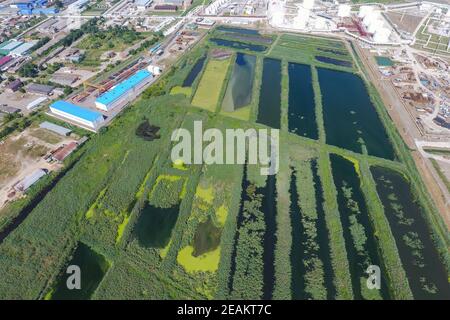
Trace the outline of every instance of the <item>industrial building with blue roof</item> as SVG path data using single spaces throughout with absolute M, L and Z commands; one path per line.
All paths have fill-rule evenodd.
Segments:
M 152 78 L 153 74 L 146 70 L 140 70 L 127 79 L 118 84 L 111 89 L 106 92 L 98 97 L 95 102 L 97 108 L 102 109 L 100 110 L 108 111 L 118 106 L 122 106 L 129 102 L 137 96 L 145 85 L 149 83 Z
M 83 127 L 87 127 L 90 129 L 97 130 L 104 121 L 103 115 L 101 113 L 90 110 L 70 103 L 62 100 L 59 100 L 50 105 L 50 111 L 54 114 L 73 121 L 77 124 L 81 124 Z

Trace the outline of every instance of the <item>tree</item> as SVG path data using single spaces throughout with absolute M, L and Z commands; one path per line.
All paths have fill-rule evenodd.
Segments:
M 20 68 L 18 72 L 21 77 L 28 77 L 33 78 L 37 76 L 39 71 L 36 65 L 30 62 L 28 63 L 27 63 Z

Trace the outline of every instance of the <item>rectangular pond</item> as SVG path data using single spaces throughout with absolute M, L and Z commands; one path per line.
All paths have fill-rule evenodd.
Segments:
M 210 38 L 209 41 L 219 46 L 230 47 L 236 49 L 242 50 L 246 50 L 258 52 L 262 52 L 266 51 L 268 47 L 264 45 L 258 44 L 253 44 L 239 41 L 229 40 L 218 38 Z
M 241 53 L 237 53 L 237 56 L 234 65 L 232 76 L 228 83 L 225 95 L 222 103 L 222 107 L 224 111 L 232 112 L 251 103 L 255 72 L 256 58 L 255 56 Z
M 376 183 L 377 191 L 384 208 L 385 214 L 387 218 L 395 240 L 401 260 L 407 276 L 412 293 L 415 299 L 450 299 L 450 288 L 448 280 L 448 271 L 441 259 L 431 236 L 431 233 L 427 225 L 422 207 L 417 202 L 409 184 L 402 175 L 394 171 L 380 167 L 371 167 L 371 172 Z
M 260 92 L 257 122 L 271 127 L 276 129 L 280 129 L 281 96 L 281 80 L 282 76 L 281 71 L 281 61 L 276 59 L 265 58 L 263 64 L 263 71 L 261 88 Z
M 367 150 L 368 154 L 388 159 L 394 159 L 395 157 L 393 149 L 384 127 L 380 119 L 374 106 L 371 101 L 363 81 L 360 77 L 354 74 L 322 68 L 318 68 L 319 81 L 321 90 L 323 110 L 324 123 L 326 134 L 326 143 L 361 153 L 364 146 Z
M 312 83 L 311 67 L 307 65 L 293 63 L 289 63 L 288 71 L 289 75 L 289 104 L 288 115 L 289 131 L 298 135 L 314 139 L 318 139 L 318 131 L 316 119 L 314 93 Z
M 85 300 L 90 298 L 100 283 L 110 266 L 108 261 L 102 256 L 83 243 L 79 243 L 71 259 L 68 263 L 66 267 L 62 270 L 56 285 L 47 297 L 53 300 Z M 72 274 L 67 274 L 66 271 L 69 266 L 79 266 L 81 277 L 81 289 L 68 289 L 67 284 L 68 279 Z
M 337 59 L 324 56 L 315 56 L 315 58 L 317 61 L 325 63 L 330 64 L 337 66 L 349 67 L 350 69 L 352 66 L 352 62 L 344 60 Z
M 203 68 L 204 64 L 206 60 L 206 56 L 202 56 L 204 57 L 199 58 L 196 62 L 187 76 L 184 81 L 182 86 L 185 87 L 190 87 L 196 79 Z

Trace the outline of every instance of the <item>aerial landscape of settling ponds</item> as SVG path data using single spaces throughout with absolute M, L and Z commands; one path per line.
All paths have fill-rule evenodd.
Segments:
M 336 187 L 338 204 L 349 265 L 354 295 L 356 299 L 388 299 L 389 295 L 385 277 L 382 272 L 381 290 L 371 290 L 367 289 L 366 284 L 367 275 L 366 270 L 371 265 L 381 266 L 381 259 L 378 252 L 375 236 L 375 232 L 370 221 L 369 213 L 360 185 L 360 180 L 354 164 L 350 161 L 338 155 L 332 154 L 330 156 L 334 183 Z
M 171 235 L 179 214 L 179 204 L 170 208 L 161 208 L 153 206 L 147 202 L 142 210 L 134 228 L 133 232 L 141 246 L 148 248 L 164 248 L 170 242 Z
M 417 202 L 409 184 L 402 175 L 389 169 L 378 167 L 371 167 L 371 172 L 376 182 L 377 190 L 379 197 L 383 204 L 386 216 L 396 242 L 400 257 L 408 279 L 411 290 L 415 299 L 448 299 L 450 296 L 450 287 L 448 281 L 448 274 L 446 268 L 439 255 L 431 237 L 430 231 L 424 218 L 424 213 L 422 208 Z
M 261 88 L 260 92 L 257 122 L 271 127 L 276 129 L 280 129 L 281 96 L 281 61 L 276 59 L 265 58 L 263 64 L 263 71 Z
M 241 53 L 237 53 L 232 75 L 229 81 L 222 104 L 224 111 L 230 112 L 242 107 L 249 105 L 251 101 L 255 73 L 256 57 L 254 56 Z
M 319 80 L 322 96 L 324 124 L 326 129 L 326 143 L 351 150 L 359 153 L 363 152 L 363 148 L 367 149 L 368 154 L 392 160 L 394 159 L 394 152 L 391 144 L 384 127 L 370 99 L 367 91 L 361 78 L 355 74 L 322 68 L 318 68 Z
M 183 87 L 190 87 L 196 79 L 199 74 L 203 68 L 204 64 L 206 60 L 206 56 L 202 56 L 204 57 L 199 58 L 194 65 L 188 75 L 185 79 L 183 83 Z
M 310 66 L 296 63 L 289 63 L 288 69 L 289 77 L 289 109 L 288 113 L 289 125 L 289 131 L 298 135 L 314 139 L 318 139 L 318 131 L 316 119 L 314 93 L 312 86 L 312 78 Z
M 96 289 L 102 280 L 109 267 L 108 261 L 102 256 L 83 243 L 79 243 L 71 259 L 63 270 L 61 270 L 59 278 L 55 287 L 50 292 L 47 297 L 53 300 L 80 300 L 89 299 Z M 68 266 L 77 266 L 80 268 L 81 282 L 81 288 L 70 290 L 67 286 L 68 278 L 72 275 L 66 273 Z

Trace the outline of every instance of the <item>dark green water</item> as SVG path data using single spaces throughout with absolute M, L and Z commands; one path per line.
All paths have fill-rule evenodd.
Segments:
M 331 70 L 323 68 L 318 68 L 318 72 L 322 96 L 323 112 L 327 143 L 361 153 L 363 144 L 366 147 L 369 154 L 388 159 L 394 159 L 394 151 L 381 121 L 369 97 L 363 81 L 359 76 L 345 72 Z
M 109 267 L 109 264 L 105 258 L 83 243 L 79 243 L 77 248 L 74 253 L 72 258 L 65 268 L 61 272 L 59 279 L 51 296 L 51 300 L 85 300 L 90 298 L 102 280 Z M 80 268 L 81 276 L 81 289 L 75 289 L 69 290 L 67 287 L 67 280 L 70 275 L 66 273 L 67 267 L 74 264 Z
M 380 167 L 371 167 L 371 172 L 376 182 L 378 194 L 383 204 L 388 221 L 396 242 L 400 257 L 408 279 L 411 290 L 415 299 L 450 299 L 450 286 L 448 282 L 448 272 L 441 260 L 431 237 L 431 233 L 424 218 L 424 212 L 420 205 L 416 202 L 409 183 L 398 173 L 388 169 Z
M 353 288 L 355 299 L 365 299 L 362 294 L 363 290 L 370 291 L 376 291 L 361 287 L 366 284 L 367 275 L 365 272 L 369 265 L 373 265 L 382 266 L 380 257 L 378 253 L 374 231 L 371 224 L 368 211 L 362 191 L 360 187 L 360 181 L 354 167 L 353 163 L 335 154 L 331 154 L 330 157 L 334 182 L 336 186 L 338 206 L 342 225 Z M 385 299 L 389 298 L 386 280 L 382 272 L 381 288 L 379 294 Z
M 255 35 L 259 35 L 259 31 L 254 29 L 249 29 L 234 27 L 222 26 L 220 26 L 216 28 L 216 30 L 226 32 L 230 32 L 240 34 Z
M 217 248 L 220 243 L 221 233 L 222 233 L 222 229 L 215 226 L 210 216 L 207 221 L 199 223 L 194 238 L 193 246 L 194 248 L 193 256 L 197 257 L 204 253 L 209 252 Z
M 321 62 L 338 66 L 351 67 L 352 67 L 352 62 L 348 61 L 342 60 L 337 59 L 324 56 L 316 56 L 315 59 L 320 62 Z
M 133 231 L 134 235 L 143 247 L 152 248 L 162 248 L 166 247 L 170 240 L 173 228 L 177 220 L 179 213 L 179 205 L 169 208 L 158 208 L 147 203 L 141 212 L 137 222 Z
M 228 40 L 219 38 L 210 38 L 209 41 L 219 46 L 230 47 L 241 50 L 248 50 L 258 52 L 262 52 L 266 51 L 268 47 L 264 45 L 253 44 L 239 41 Z
M 206 58 L 206 56 L 202 56 L 204 57 L 199 58 L 191 70 L 188 75 L 185 79 L 183 83 L 183 87 L 190 87 L 196 79 L 199 74 L 203 68 Z
M 263 70 L 262 81 L 259 100 L 259 107 L 258 111 L 257 122 L 271 127 L 276 129 L 280 129 L 281 96 L 281 61 L 279 60 L 269 58 L 265 58 L 263 64 Z
M 341 56 L 346 56 L 349 54 L 345 51 L 332 49 L 324 48 L 320 48 L 320 47 L 316 49 L 321 52 L 330 53 Z
M 289 73 L 289 108 L 288 113 L 289 131 L 298 134 L 296 135 L 307 137 L 313 139 L 318 139 L 318 131 L 316 119 L 314 93 L 312 85 L 312 78 L 310 66 L 301 64 L 289 63 L 288 71 Z
M 237 53 L 236 61 L 235 62 L 232 75 L 227 87 L 223 102 L 223 110 L 228 111 L 233 111 L 237 109 L 248 105 L 251 103 L 256 61 L 256 56 L 241 53 Z

